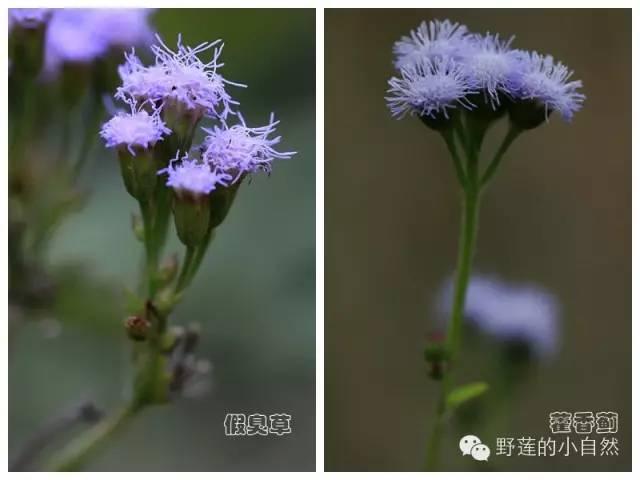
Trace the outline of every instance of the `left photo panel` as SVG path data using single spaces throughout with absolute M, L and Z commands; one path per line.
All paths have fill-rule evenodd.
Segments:
M 8 341 L 8 436 L 9 471 L 315 471 L 315 382 L 315 9 L 8 9 L 8 180 L 9 304 Z

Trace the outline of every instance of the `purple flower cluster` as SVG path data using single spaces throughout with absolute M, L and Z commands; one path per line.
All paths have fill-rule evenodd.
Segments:
M 448 110 L 461 106 L 470 111 L 475 108 L 477 101 L 483 101 L 494 109 L 505 103 L 511 102 L 532 101 L 543 108 L 547 116 L 555 110 L 568 122 L 581 107 L 585 96 L 577 90 L 583 86 L 580 80 L 570 80 L 573 72 L 551 56 L 510 48 L 514 37 L 504 40 L 497 35 L 488 33 L 484 35 L 470 33 L 465 25 L 444 21 L 434 20 L 423 23 L 408 36 L 402 37 L 394 46 L 394 63 L 399 75 L 390 79 L 387 101 L 393 116 L 401 118 L 408 114 L 434 118 L 439 115 L 448 118 Z M 481 94 L 479 100 L 468 98 L 475 93 Z
M 180 36 L 175 51 L 170 48 L 156 35 L 158 43 L 150 47 L 156 58 L 152 65 L 144 65 L 134 51 L 125 54 L 126 62 L 118 69 L 122 82 L 114 97 L 131 104 L 132 113 L 117 115 L 104 125 L 101 133 L 108 147 L 126 147 L 131 153 L 132 147 L 151 146 L 169 134 L 191 132 L 187 141 L 183 137 L 178 144 L 189 147 L 195 126 L 204 119 L 215 123 L 210 127 L 202 127 L 206 135 L 204 142 L 195 151 L 200 153 L 199 158 L 188 152 L 176 152 L 168 167 L 160 168 L 157 174 L 166 175 L 166 185 L 180 191 L 190 191 L 196 194 L 208 194 L 219 186 L 226 187 L 257 171 L 270 171 L 272 160 L 290 158 L 296 152 L 277 152 L 274 147 L 280 142 L 280 137 L 268 138 L 274 133 L 278 123 L 272 115 L 267 126 L 249 128 L 236 108 L 239 104 L 227 91 L 227 86 L 244 87 L 244 85 L 227 80 L 219 73 L 223 64 L 220 59 L 223 46 L 220 40 L 201 44 L 193 48 L 183 45 Z M 209 50 L 212 55 L 211 61 L 203 61 L 199 55 Z
M 227 84 L 243 88 L 245 86 L 225 79 L 217 70 L 224 65 L 220 61 L 223 45 L 220 40 L 199 45 L 194 48 L 184 46 L 179 36 L 176 52 L 163 43 L 160 37 L 156 36 L 158 44 L 151 47 L 155 57 L 155 64 L 145 67 L 133 51 L 126 55 L 126 62 L 118 69 L 123 83 L 118 89 L 116 97 L 121 99 L 130 98 L 158 101 L 176 101 L 190 110 L 199 110 L 203 114 L 222 119 L 226 119 L 229 114 L 235 114 L 231 107 L 238 104 L 226 91 Z M 209 50 L 213 51 L 212 60 L 205 63 L 197 56 Z

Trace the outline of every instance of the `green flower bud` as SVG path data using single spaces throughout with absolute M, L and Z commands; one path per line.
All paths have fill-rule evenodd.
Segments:
M 140 316 L 131 316 L 126 319 L 124 323 L 126 331 L 130 338 L 135 341 L 143 341 L 147 339 L 149 334 L 151 330 L 151 323 L 146 319 Z

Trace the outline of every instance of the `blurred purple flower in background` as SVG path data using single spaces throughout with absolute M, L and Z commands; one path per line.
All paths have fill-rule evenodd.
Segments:
M 467 292 L 465 311 L 465 319 L 480 331 L 503 343 L 518 342 L 526 344 L 537 358 L 548 359 L 557 353 L 560 340 L 560 322 L 559 307 L 556 299 L 552 294 L 540 287 L 528 284 L 510 284 L 490 276 L 477 275 L 471 278 Z M 437 296 L 436 305 L 437 314 L 447 319 L 450 315 L 453 293 L 453 284 L 450 278 L 443 286 Z
M 24 28 L 36 28 L 47 21 L 51 13 L 52 9 L 46 8 L 11 8 L 8 13 L 9 25 L 9 33 L 16 24 Z
M 46 38 L 45 73 L 49 79 L 56 75 L 63 64 L 68 63 L 88 63 L 112 51 L 118 52 L 135 46 L 149 43 L 154 36 L 148 23 L 148 17 L 155 10 L 151 9 L 55 9 L 48 28 Z

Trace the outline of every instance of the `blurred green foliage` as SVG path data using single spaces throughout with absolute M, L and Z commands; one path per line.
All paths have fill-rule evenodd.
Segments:
M 281 121 L 282 149 L 300 152 L 292 160 L 275 163 L 272 176 L 258 176 L 242 185 L 230 215 L 220 230 L 191 288 L 172 318 L 172 323 L 200 323 L 203 331 L 198 355 L 212 361 L 211 389 L 198 397 L 179 399 L 169 406 L 148 409 L 86 466 L 91 470 L 159 470 L 184 471 L 249 470 L 313 470 L 315 466 L 315 14 L 314 10 L 209 10 L 173 9 L 155 11 L 152 22 L 168 45 L 174 44 L 180 31 L 186 45 L 222 38 L 225 42 L 223 74 L 250 87 L 231 90 L 249 124 L 264 124 L 272 110 Z M 131 229 L 131 214 L 137 206 L 123 188 L 115 156 L 100 145 L 96 134 L 95 156 L 80 181 L 90 195 L 86 207 L 64 223 L 53 240 L 48 264 L 58 287 L 53 311 L 43 312 L 39 321 L 12 321 L 9 391 L 9 456 L 13 456 L 41 425 L 81 399 L 90 398 L 106 409 L 118 404 L 130 384 L 129 344 L 122 327 L 126 298 L 124 290 L 136 286 L 142 250 Z M 292 434 L 281 438 L 224 437 L 224 415 L 232 413 L 287 413 L 292 415 Z M 49 339 L 44 329 L 54 320 L 61 325 L 60 335 Z M 174 239 L 166 251 L 183 253 L 180 244 Z

